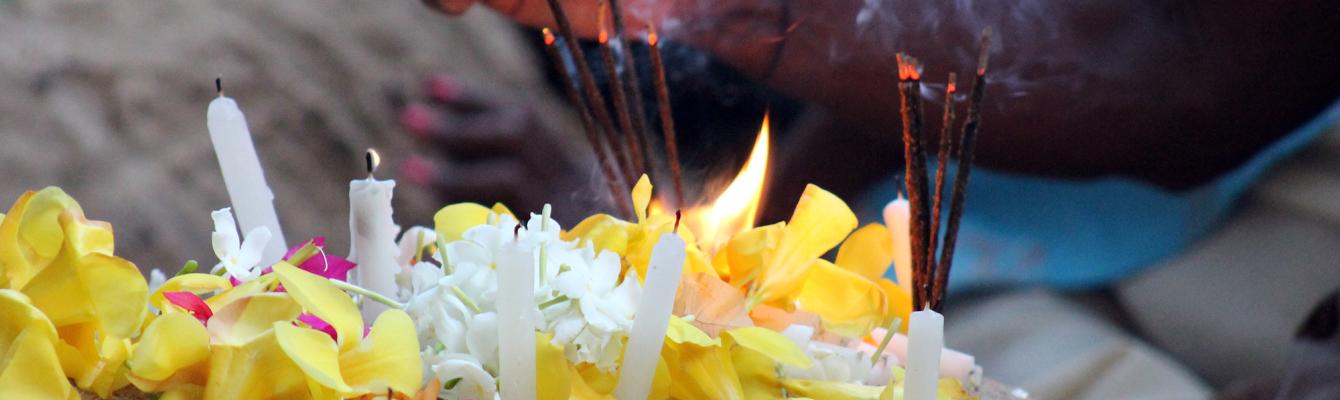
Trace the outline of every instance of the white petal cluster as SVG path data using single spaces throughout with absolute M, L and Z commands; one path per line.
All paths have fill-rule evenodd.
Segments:
M 211 216 L 214 223 L 214 230 L 211 236 L 213 249 L 220 262 L 212 268 L 211 272 L 225 271 L 227 276 L 243 281 L 248 281 L 260 275 L 261 271 L 257 268 L 262 256 L 262 252 L 272 235 L 268 228 L 263 226 L 257 227 L 246 233 L 245 238 L 240 238 L 235 220 L 230 208 L 224 208 L 212 212 Z
M 590 243 L 561 240 L 559 223 L 540 215 L 532 214 L 525 227 L 517 229 L 519 222 L 509 215 L 490 215 L 490 222 L 465 231 L 460 240 L 447 243 L 429 260 L 414 261 L 405 251 L 414 252 L 414 243 L 431 244 L 437 236 L 411 229 L 401 240 L 404 271 L 397 279 L 407 311 L 415 322 L 423 353 L 425 372 L 446 382 L 456 382 L 450 391 L 453 398 L 492 398 L 498 370 L 497 299 L 498 275 L 494 259 L 503 244 L 513 242 L 533 253 L 535 260 L 534 318 L 537 330 L 551 334 L 553 342 L 564 347 L 567 360 L 572 364 L 588 363 L 611 373 L 615 370 L 641 292 L 641 285 L 632 273 L 620 278 L 621 262 L 619 255 L 608 251 L 596 252 Z

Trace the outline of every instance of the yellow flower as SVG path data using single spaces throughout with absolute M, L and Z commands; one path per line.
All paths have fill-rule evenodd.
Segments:
M 55 345 L 63 371 L 81 387 L 104 397 L 126 384 L 124 363 L 130 352 L 130 339 L 137 336 L 147 313 L 147 284 L 137 267 L 123 259 L 113 256 L 113 239 L 111 225 L 86 219 L 77 202 L 58 188 L 50 187 L 40 191 L 24 193 L 0 224 L 0 265 L 4 270 L 1 278 L 10 288 L 22 291 L 58 330 L 60 342 Z
M 750 304 L 767 303 L 789 310 L 794 298 L 798 295 L 815 260 L 844 240 L 857 224 L 856 217 L 843 201 L 834 195 L 814 185 L 807 185 L 787 225 L 782 228 L 781 236 L 775 250 L 769 253 L 764 264 L 764 269 L 758 273 L 758 282 Z
M 78 399 L 79 395 L 73 388 L 62 371 L 55 347 L 59 341 L 55 328 L 42 312 L 33 306 L 25 296 L 14 290 L 0 288 L 0 398 L 31 399 Z
M 674 230 L 675 216 L 668 214 L 648 214 L 648 207 L 653 186 L 644 174 L 631 193 L 636 209 L 638 223 L 632 223 L 604 214 L 598 214 L 587 218 L 562 235 L 562 240 L 573 240 L 582 239 L 591 241 L 596 251 L 611 251 L 622 256 L 625 266 L 636 271 L 639 278 L 644 280 L 652 249 L 659 237 Z M 707 273 L 713 276 L 719 275 L 709 258 L 695 245 L 696 241 L 691 231 L 684 226 L 675 233 L 685 240 L 687 257 L 684 274 Z
M 414 323 L 402 310 L 394 309 L 382 313 L 374 323 L 367 337 L 363 339 L 363 323 L 361 315 L 350 297 L 326 279 L 299 269 L 285 262 L 274 265 L 274 273 L 292 297 L 304 310 L 329 323 L 337 333 L 337 340 L 317 330 L 293 326 L 284 322 L 274 322 L 274 333 L 281 349 L 307 374 L 312 391 L 331 392 L 343 397 L 385 393 L 388 389 L 408 395 L 417 392 L 422 382 L 422 362 Z

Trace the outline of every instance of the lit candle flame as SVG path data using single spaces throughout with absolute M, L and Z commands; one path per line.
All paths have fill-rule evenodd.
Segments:
M 684 213 L 684 223 L 690 227 L 696 236 L 700 246 L 711 255 L 735 234 L 753 228 L 761 200 L 768 164 L 770 141 L 769 118 L 765 115 L 758 137 L 749 157 L 741 170 L 726 188 L 709 204 L 688 209 Z
M 374 149 L 368 149 L 365 155 L 366 163 L 366 167 L 370 178 L 380 164 L 380 156 L 378 152 Z

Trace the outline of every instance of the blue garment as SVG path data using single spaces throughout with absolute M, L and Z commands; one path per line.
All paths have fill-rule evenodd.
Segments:
M 1303 148 L 1340 118 L 1340 102 L 1306 125 L 1267 148 L 1236 169 L 1200 187 L 1182 192 L 1172 192 L 1127 178 L 1111 178 L 1082 181 L 1065 181 L 973 168 L 950 281 L 951 288 L 1036 284 L 1069 289 L 1097 287 L 1121 279 L 1176 253 L 1201 238 L 1225 218 L 1238 198 L 1276 163 Z M 879 221 L 879 208 L 893 197 L 894 184 L 888 182 L 872 192 L 861 213 L 864 221 Z

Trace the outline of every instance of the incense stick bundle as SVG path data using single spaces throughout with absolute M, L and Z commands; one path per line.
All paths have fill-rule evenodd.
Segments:
M 572 77 L 566 66 L 559 44 L 549 28 L 543 28 L 543 32 L 546 52 L 557 73 L 566 95 L 577 109 L 584 129 L 585 136 L 596 158 L 597 162 L 611 192 L 612 198 L 621 214 L 626 217 L 633 217 L 631 200 L 623 188 L 624 184 L 614 169 L 613 161 L 606 150 L 605 145 L 597 133 L 593 117 L 580 94 Z
M 654 86 L 656 92 L 662 135 L 667 154 L 666 158 L 671 172 L 674 186 L 676 205 L 683 208 L 686 200 L 683 193 L 682 173 L 679 158 L 674 124 L 664 66 L 658 43 L 658 37 L 654 31 L 648 34 L 649 53 L 651 61 Z
M 920 95 L 920 65 L 917 60 L 909 56 L 900 54 L 897 59 L 899 67 L 901 109 L 905 158 L 905 183 L 907 188 L 910 214 L 910 242 L 912 251 L 914 278 L 912 294 L 914 309 L 922 309 L 929 300 L 931 268 L 928 256 L 927 245 L 929 241 L 929 206 L 925 150 L 922 143 L 921 130 L 923 124 L 922 111 L 922 101 Z
M 613 120 L 609 114 L 606 102 L 598 87 L 585 56 L 565 11 L 558 0 L 548 0 L 549 7 L 563 37 L 568 45 L 566 48 L 570 50 L 580 78 L 580 82 L 587 99 L 586 104 L 604 131 L 612 146 L 612 150 L 623 170 L 625 184 L 632 185 L 638 177 L 633 171 L 632 164 L 627 155 L 618 148 L 619 139 Z
M 938 269 L 934 278 L 934 309 L 942 308 L 944 294 L 953 257 L 959 226 L 962 216 L 967 187 L 975 150 L 975 141 L 980 128 L 981 110 L 985 92 L 986 80 L 985 75 L 989 58 L 991 29 L 987 28 L 981 32 L 978 63 L 971 91 L 968 112 L 959 138 L 955 156 L 958 160 L 957 168 L 942 252 Z
M 947 80 L 943 104 L 943 117 L 937 159 L 937 165 L 932 196 L 929 238 L 927 246 L 927 257 L 929 265 L 936 265 L 936 252 L 940 235 L 941 216 L 946 172 L 955 143 L 952 139 L 954 118 L 953 97 L 956 91 L 956 73 L 950 72 Z
M 603 65 L 610 80 L 610 90 L 613 104 L 618 118 L 619 126 L 623 134 L 629 155 L 634 168 L 634 173 L 638 176 L 647 171 L 642 152 L 642 146 L 639 139 L 639 135 L 634 126 L 629 110 L 628 100 L 625 93 L 625 88 L 619 73 L 607 32 L 601 27 L 599 39 L 600 49 Z
M 630 42 L 625 34 L 625 29 L 620 0 L 609 0 L 610 9 L 614 31 L 614 38 L 619 43 L 622 57 L 620 57 L 623 65 L 622 76 L 625 91 L 628 95 L 634 129 L 642 144 L 643 159 L 646 160 L 646 167 L 650 173 L 653 166 L 649 139 L 649 129 L 647 125 L 639 75 Z

